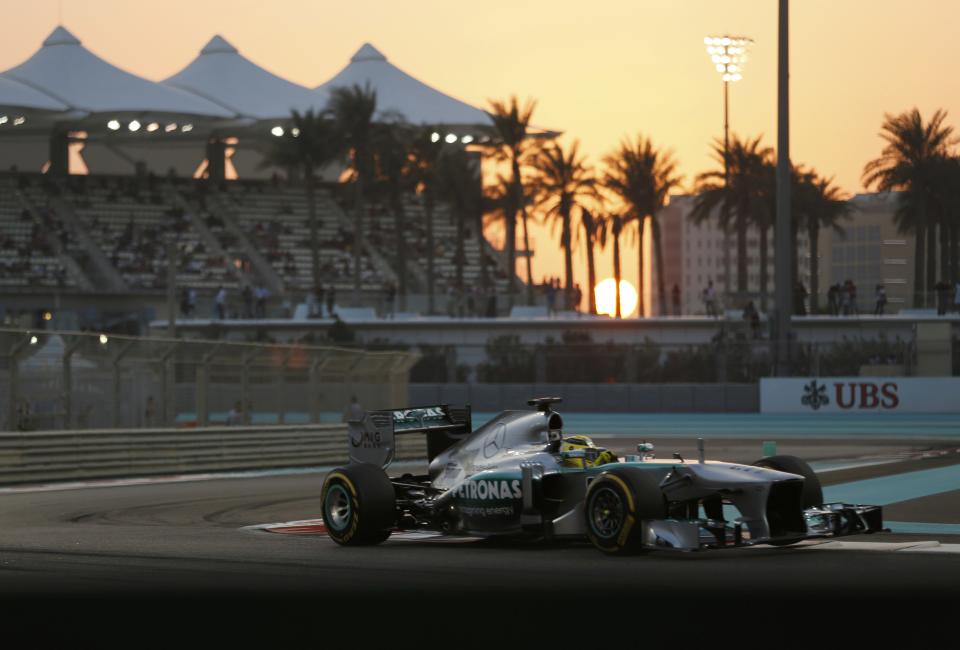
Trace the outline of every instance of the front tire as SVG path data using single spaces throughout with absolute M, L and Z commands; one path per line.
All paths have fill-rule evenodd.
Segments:
M 666 505 L 659 487 L 659 481 L 656 476 L 642 471 L 627 472 L 614 470 L 601 473 L 589 486 L 584 501 L 585 527 L 587 536 L 596 548 L 607 554 L 629 554 L 642 550 L 642 520 L 666 518 Z
M 821 484 L 817 475 L 805 461 L 795 456 L 783 455 L 765 457 L 753 463 L 754 466 L 763 467 L 779 471 L 801 475 L 804 479 L 801 501 L 803 509 L 823 505 L 823 496 Z
M 324 523 L 329 537 L 339 544 L 352 546 L 379 544 L 388 538 L 396 523 L 396 500 L 392 483 L 381 468 L 370 464 L 356 464 L 334 470 L 326 477 L 321 494 Z
M 753 463 L 754 466 L 762 467 L 803 476 L 804 480 L 801 496 L 801 508 L 805 509 L 823 504 L 822 488 L 819 479 L 807 462 L 795 456 L 779 455 L 764 458 Z M 803 540 L 804 538 L 769 541 L 768 544 L 774 546 L 788 546 Z

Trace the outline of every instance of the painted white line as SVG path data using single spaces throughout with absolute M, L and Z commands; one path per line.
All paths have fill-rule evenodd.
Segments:
M 936 541 L 927 541 L 892 543 L 870 542 L 830 541 L 818 545 L 807 547 L 816 550 L 839 550 L 892 552 L 935 553 L 960 553 L 960 544 L 942 544 Z

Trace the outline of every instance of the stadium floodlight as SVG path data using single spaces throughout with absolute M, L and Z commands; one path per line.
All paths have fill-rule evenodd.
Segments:
M 461 139 L 461 141 L 465 144 L 470 144 L 474 140 L 473 136 L 469 135 L 464 135 Z
M 445 138 L 445 142 L 449 144 L 452 144 L 457 142 L 458 138 L 455 134 L 449 133 L 451 134 L 447 134 Z
M 165 132 L 169 133 L 177 130 L 178 126 L 176 123 L 170 123 L 165 126 Z
M 99 337 L 99 341 L 102 345 L 106 345 L 108 343 L 109 339 L 105 334 L 101 334 Z
M 108 129 L 112 130 L 114 131 L 119 130 L 120 126 L 121 126 L 119 121 L 115 119 L 114 120 L 110 120 L 107 124 Z
M 151 122 L 151 123 L 147 125 L 146 130 L 148 132 L 154 132 L 158 130 L 160 125 L 159 124 L 155 122 Z
M 193 130 L 193 125 L 191 124 L 186 124 L 181 127 L 181 131 L 185 133 Z
M 8 121 L 8 116 L 4 115 L 0 115 L 0 125 L 6 124 Z
M 38 342 L 38 337 L 34 335 L 35 336 L 31 336 L 30 341 L 30 345 L 36 345 Z
M 281 137 L 284 135 L 284 131 L 283 127 L 279 126 L 274 126 L 271 130 L 271 134 L 277 137 Z
M 438 132 L 433 132 L 430 138 L 431 142 L 435 143 L 439 141 L 441 136 Z
M 293 137 L 299 137 L 300 133 L 300 129 L 296 127 L 293 127 L 290 132 Z
M 26 118 L 22 116 L 19 116 L 14 119 L 13 124 L 14 126 L 18 126 L 23 124 L 26 122 Z
M 723 81 L 724 97 L 724 156 L 725 186 L 729 181 L 729 84 L 743 79 L 743 67 L 747 60 L 747 47 L 754 41 L 748 37 L 723 35 L 724 36 L 708 36 L 704 38 L 707 53 Z M 724 255 L 725 292 L 729 295 L 731 284 L 731 269 L 729 233 L 725 232 Z
M 141 127 L 141 123 L 137 120 L 133 120 L 128 124 L 128 128 L 131 132 L 135 132 L 139 130 Z

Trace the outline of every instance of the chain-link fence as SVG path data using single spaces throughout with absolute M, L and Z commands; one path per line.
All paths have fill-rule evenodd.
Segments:
M 211 424 L 294 424 L 338 421 L 353 396 L 366 410 L 406 404 L 409 371 L 419 358 L 416 353 L 401 351 L 372 351 L 293 344 L 285 345 L 119 336 L 104 334 L 0 329 L 0 423 L 7 430 L 27 430 L 154 427 L 163 426 L 203 426 Z

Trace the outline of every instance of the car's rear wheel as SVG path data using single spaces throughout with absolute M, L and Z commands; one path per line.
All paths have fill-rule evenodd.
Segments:
M 642 550 L 642 520 L 666 517 L 666 507 L 657 481 L 641 472 L 610 471 L 601 473 L 589 486 L 584 502 L 585 525 L 587 536 L 596 548 L 609 554 L 626 554 Z
M 756 466 L 799 475 L 805 478 L 801 495 L 801 507 L 805 509 L 823 504 L 823 496 L 821 484 L 816 474 L 806 462 L 798 457 L 787 455 L 781 455 L 763 458 L 752 464 Z M 769 544 L 775 546 L 788 546 L 803 540 L 802 538 L 769 541 Z
M 377 544 L 387 539 L 396 523 L 396 503 L 393 485 L 381 468 L 368 464 L 356 464 L 334 470 L 326 478 L 321 495 L 324 523 L 328 534 L 336 543 L 344 545 L 366 545 Z

